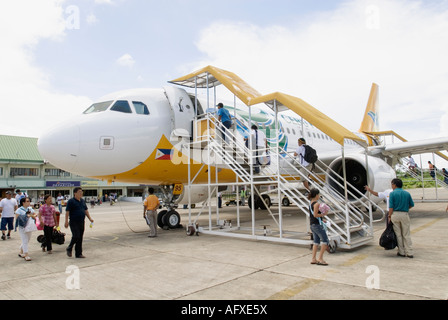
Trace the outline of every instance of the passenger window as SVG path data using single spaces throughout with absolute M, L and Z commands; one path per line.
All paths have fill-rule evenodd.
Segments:
M 132 111 L 129 105 L 128 101 L 123 100 L 119 100 L 117 101 L 116 101 L 110 110 L 125 113 L 132 113 Z
M 132 102 L 137 114 L 145 115 L 149 115 L 149 111 L 147 107 L 144 103 L 136 101 L 132 101 Z

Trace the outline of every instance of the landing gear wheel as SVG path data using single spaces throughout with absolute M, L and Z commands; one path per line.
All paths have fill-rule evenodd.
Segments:
M 171 229 L 178 228 L 180 223 L 180 215 L 175 211 L 169 211 L 162 217 L 162 221 L 164 225 Z
M 262 198 L 266 204 L 266 206 L 260 198 L 257 199 L 259 206 L 260 209 L 265 210 L 271 206 L 271 200 L 269 196 L 267 195 L 262 195 Z
M 163 219 L 165 215 L 168 211 L 167 210 L 163 210 L 159 212 L 157 216 L 157 225 L 161 228 L 165 227 L 164 226 Z
M 260 208 L 260 202 L 262 201 L 260 201 L 258 196 L 256 195 L 255 194 L 254 202 L 255 210 Z M 251 196 L 249 196 L 248 201 L 248 205 L 250 209 L 252 209 L 252 205 Z
M 336 241 L 332 240 L 330 240 L 329 243 L 328 248 L 329 246 L 329 253 L 335 253 L 337 248 L 337 244 Z

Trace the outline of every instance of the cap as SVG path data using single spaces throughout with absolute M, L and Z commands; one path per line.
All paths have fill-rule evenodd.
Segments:
M 6 194 L 11 194 L 12 196 L 12 192 L 10 191 L 6 191 Z

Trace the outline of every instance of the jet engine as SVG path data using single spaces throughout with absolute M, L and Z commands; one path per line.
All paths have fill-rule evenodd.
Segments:
M 353 154 L 345 157 L 346 175 L 348 186 L 348 199 L 351 201 L 356 201 L 360 195 L 360 193 L 364 195 L 367 191 L 363 188 L 367 185 L 375 191 L 380 192 L 391 188 L 391 180 L 396 177 L 395 170 L 383 160 L 379 158 L 368 156 L 367 163 L 365 155 L 361 154 Z M 344 196 L 344 185 L 343 180 L 339 177 L 343 177 L 343 161 L 341 156 L 330 163 L 326 183 L 334 190 L 343 196 Z M 367 165 L 369 170 L 368 179 L 367 176 Z

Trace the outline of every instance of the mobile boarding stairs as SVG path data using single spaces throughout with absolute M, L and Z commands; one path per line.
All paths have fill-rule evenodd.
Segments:
M 209 215 L 209 225 L 196 227 L 199 232 L 207 234 L 307 245 L 311 244 L 309 228 L 309 201 L 302 186 L 305 179 L 314 188 L 319 189 L 323 201 L 330 206 L 331 212 L 326 218 L 327 232 L 330 242 L 330 251 L 334 252 L 337 248 L 352 249 L 373 241 L 373 223 L 383 220 L 385 216 L 384 211 L 367 197 L 352 187 L 339 175 L 321 161 L 316 162 L 313 172 L 308 171 L 309 178 L 299 171 L 300 165 L 294 157 L 280 147 L 275 146 L 265 149 L 258 149 L 258 158 L 267 165 L 262 165 L 258 174 L 254 172 L 257 157 L 251 146 L 246 147 L 242 136 L 235 129 L 223 130 L 220 123 L 213 114 L 205 114 L 203 118 L 195 120 L 193 142 L 184 142 L 191 151 L 198 150 L 208 153 L 208 164 L 202 164 L 210 170 L 231 169 L 236 175 L 235 183 L 221 182 L 216 178 L 213 182 L 209 177 L 209 197 L 195 218 L 189 212 L 189 226 L 196 226 L 199 217 L 207 210 Z M 306 231 L 288 230 L 288 226 L 283 218 L 281 200 L 276 213 L 270 207 L 269 198 L 258 191 L 261 185 L 269 186 L 277 192 L 280 200 L 285 196 L 300 209 L 299 214 L 304 213 L 306 217 Z M 236 188 L 237 205 L 236 216 L 231 223 L 219 219 L 219 208 L 211 206 L 211 198 L 216 196 L 219 186 L 226 186 Z M 248 199 L 252 215 L 251 227 L 243 226 L 240 220 L 239 203 L 239 190 L 244 185 L 252 196 Z M 274 222 L 272 228 L 264 224 L 257 224 L 255 207 L 266 208 Z M 197 173 L 191 172 L 189 167 L 189 187 L 193 184 Z M 372 211 L 381 215 L 379 219 L 373 220 Z M 211 223 L 215 214 L 216 224 Z M 336 190 L 348 190 L 342 194 Z M 224 132 L 226 139 L 220 138 Z M 357 201 L 347 201 L 348 197 Z M 250 131 L 249 126 L 242 124 Z

